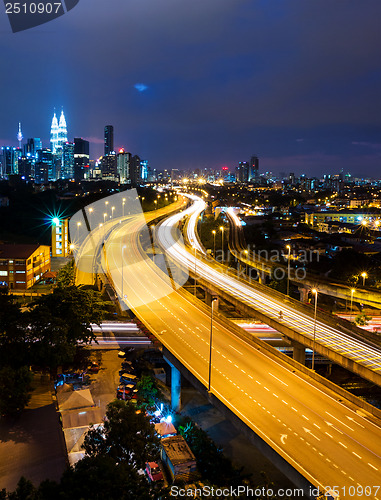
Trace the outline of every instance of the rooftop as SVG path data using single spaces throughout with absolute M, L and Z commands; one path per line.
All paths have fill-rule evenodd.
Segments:
M 29 257 L 34 252 L 39 248 L 40 244 L 0 244 L 0 259 L 4 258 L 6 259 L 10 258 L 17 259 L 25 259 Z

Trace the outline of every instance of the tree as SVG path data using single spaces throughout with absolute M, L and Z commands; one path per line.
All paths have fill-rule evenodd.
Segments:
M 91 428 L 85 437 L 84 446 L 87 455 L 92 456 L 103 456 L 107 455 L 118 463 L 122 461 L 137 468 L 144 468 L 146 462 L 157 459 L 159 450 L 159 440 L 156 436 L 154 426 L 149 422 L 149 418 L 142 412 L 136 409 L 135 405 L 129 402 L 121 401 L 116 400 L 108 405 L 106 413 L 106 419 L 104 425 L 96 428 Z
M 74 286 L 75 284 L 75 262 L 73 258 L 71 261 L 70 261 L 59 270 L 57 276 L 57 286 L 62 287 Z
M 371 319 L 372 319 L 371 317 L 366 315 L 363 312 L 355 317 L 355 323 L 359 326 L 366 326 Z
M 139 407 L 143 408 L 152 407 L 158 399 L 162 397 L 162 394 L 160 390 L 157 385 L 156 379 L 152 375 L 148 374 L 141 375 L 141 377 L 138 383 L 137 383 Z
M 32 375 L 28 368 L 24 366 L 15 370 L 9 366 L 5 366 L 0 369 L 0 415 L 12 416 L 23 410 L 30 400 L 30 395 Z

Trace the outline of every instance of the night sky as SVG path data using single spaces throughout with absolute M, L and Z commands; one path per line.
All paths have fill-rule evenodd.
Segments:
M 343 171 L 353 175 L 381 177 L 381 1 L 376 0 L 81 0 L 78 5 L 60 18 L 39 27 L 13 34 L 3 8 L 0 15 L 1 73 L 0 145 L 17 145 L 17 126 L 21 120 L 24 137 L 42 137 L 44 147 L 49 147 L 49 133 L 54 106 L 59 114 L 63 105 L 68 125 L 69 140 L 81 135 L 91 141 L 90 154 L 93 159 L 102 154 L 104 125 L 114 124 L 116 147 L 123 147 L 149 161 L 152 168 L 234 168 L 237 162 L 247 160 L 254 154 L 260 157 L 260 171 L 305 173 L 310 176 Z

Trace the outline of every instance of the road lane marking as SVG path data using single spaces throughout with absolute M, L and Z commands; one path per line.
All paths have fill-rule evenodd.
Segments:
M 237 349 L 231 345 L 229 343 L 229 347 L 230 347 L 236 351 L 241 355 L 242 355 L 244 354 Z
M 338 443 L 342 446 L 347 449 L 347 446 L 341 442 L 339 441 Z
M 332 418 L 336 420 L 343 425 L 349 429 L 354 432 L 354 429 L 353 429 L 349 426 L 344 423 L 340 420 L 332 415 L 328 412 L 326 411 L 325 413 L 329 415 Z
M 369 463 L 367 464 L 375 470 L 378 471 L 378 468 L 377 468 L 371 464 Z
M 363 458 L 356 453 L 354 452 L 351 453 L 353 454 L 360 459 L 361 459 Z
M 274 375 L 272 373 L 268 372 L 270 376 L 271 376 L 277 380 L 284 385 L 288 387 L 288 384 L 287 384 L 283 381 Z

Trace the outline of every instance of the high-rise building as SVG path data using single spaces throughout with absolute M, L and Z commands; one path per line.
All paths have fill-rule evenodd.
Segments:
M 18 149 L 13 147 L 7 146 L 1 148 L 1 177 L 7 177 L 10 175 L 18 174 L 18 160 L 19 156 Z
M 46 183 L 56 179 L 56 167 L 53 154 L 51 150 L 46 148 L 37 151 L 36 157 L 35 172 L 35 182 L 38 184 Z
M 54 114 L 52 121 L 51 128 L 51 137 L 50 135 L 51 149 L 54 155 L 57 151 L 58 141 L 58 122 L 55 111 Z
M 21 149 L 22 144 L 23 136 L 21 128 L 21 123 L 19 122 L 18 132 L 17 135 L 17 139 L 19 143 L 19 149 Z
M 42 142 L 40 138 L 29 138 L 24 146 L 24 155 L 27 155 L 28 153 L 33 156 L 37 156 L 36 155 L 37 150 L 42 149 Z
M 74 177 L 76 181 L 78 181 L 89 178 L 90 163 L 89 152 L 89 141 L 81 138 L 74 138 Z
M 69 239 L 68 218 L 62 218 L 54 217 L 52 220 L 52 257 L 67 257 L 70 251 L 69 244 Z
M 148 177 L 148 171 L 149 169 L 147 160 L 141 160 L 140 163 L 140 179 L 145 182 L 147 181 Z
M 136 155 L 131 158 L 130 169 L 131 186 L 135 187 L 139 185 L 141 180 L 141 161 L 139 156 L 137 155 Z
M 256 156 L 252 156 L 249 163 L 249 181 L 252 182 L 258 179 L 259 175 L 259 158 Z
M 236 168 L 236 179 L 238 182 L 247 183 L 249 178 L 249 164 L 246 162 L 239 162 L 239 164 Z
M 116 181 L 120 178 L 118 177 L 117 164 L 117 157 L 115 153 L 115 152 L 110 153 L 110 154 L 103 156 L 102 161 L 102 178 L 110 180 L 114 180 Z
M 68 142 L 67 131 L 67 126 L 66 121 L 63 110 L 61 112 L 58 128 L 58 135 L 57 152 L 62 151 L 64 143 Z
M 127 152 L 122 148 L 118 151 L 117 158 L 117 171 L 119 176 L 120 182 L 120 183 L 124 184 L 129 183 L 131 182 L 130 175 L 130 169 L 131 153 Z
M 63 145 L 62 164 L 60 175 L 60 179 L 74 179 L 74 147 L 75 149 L 74 143 L 67 142 Z
M 112 125 L 106 125 L 104 131 L 104 154 L 105 156 L 110 154 L 115 151 L 114 150 L 114 129 Z

